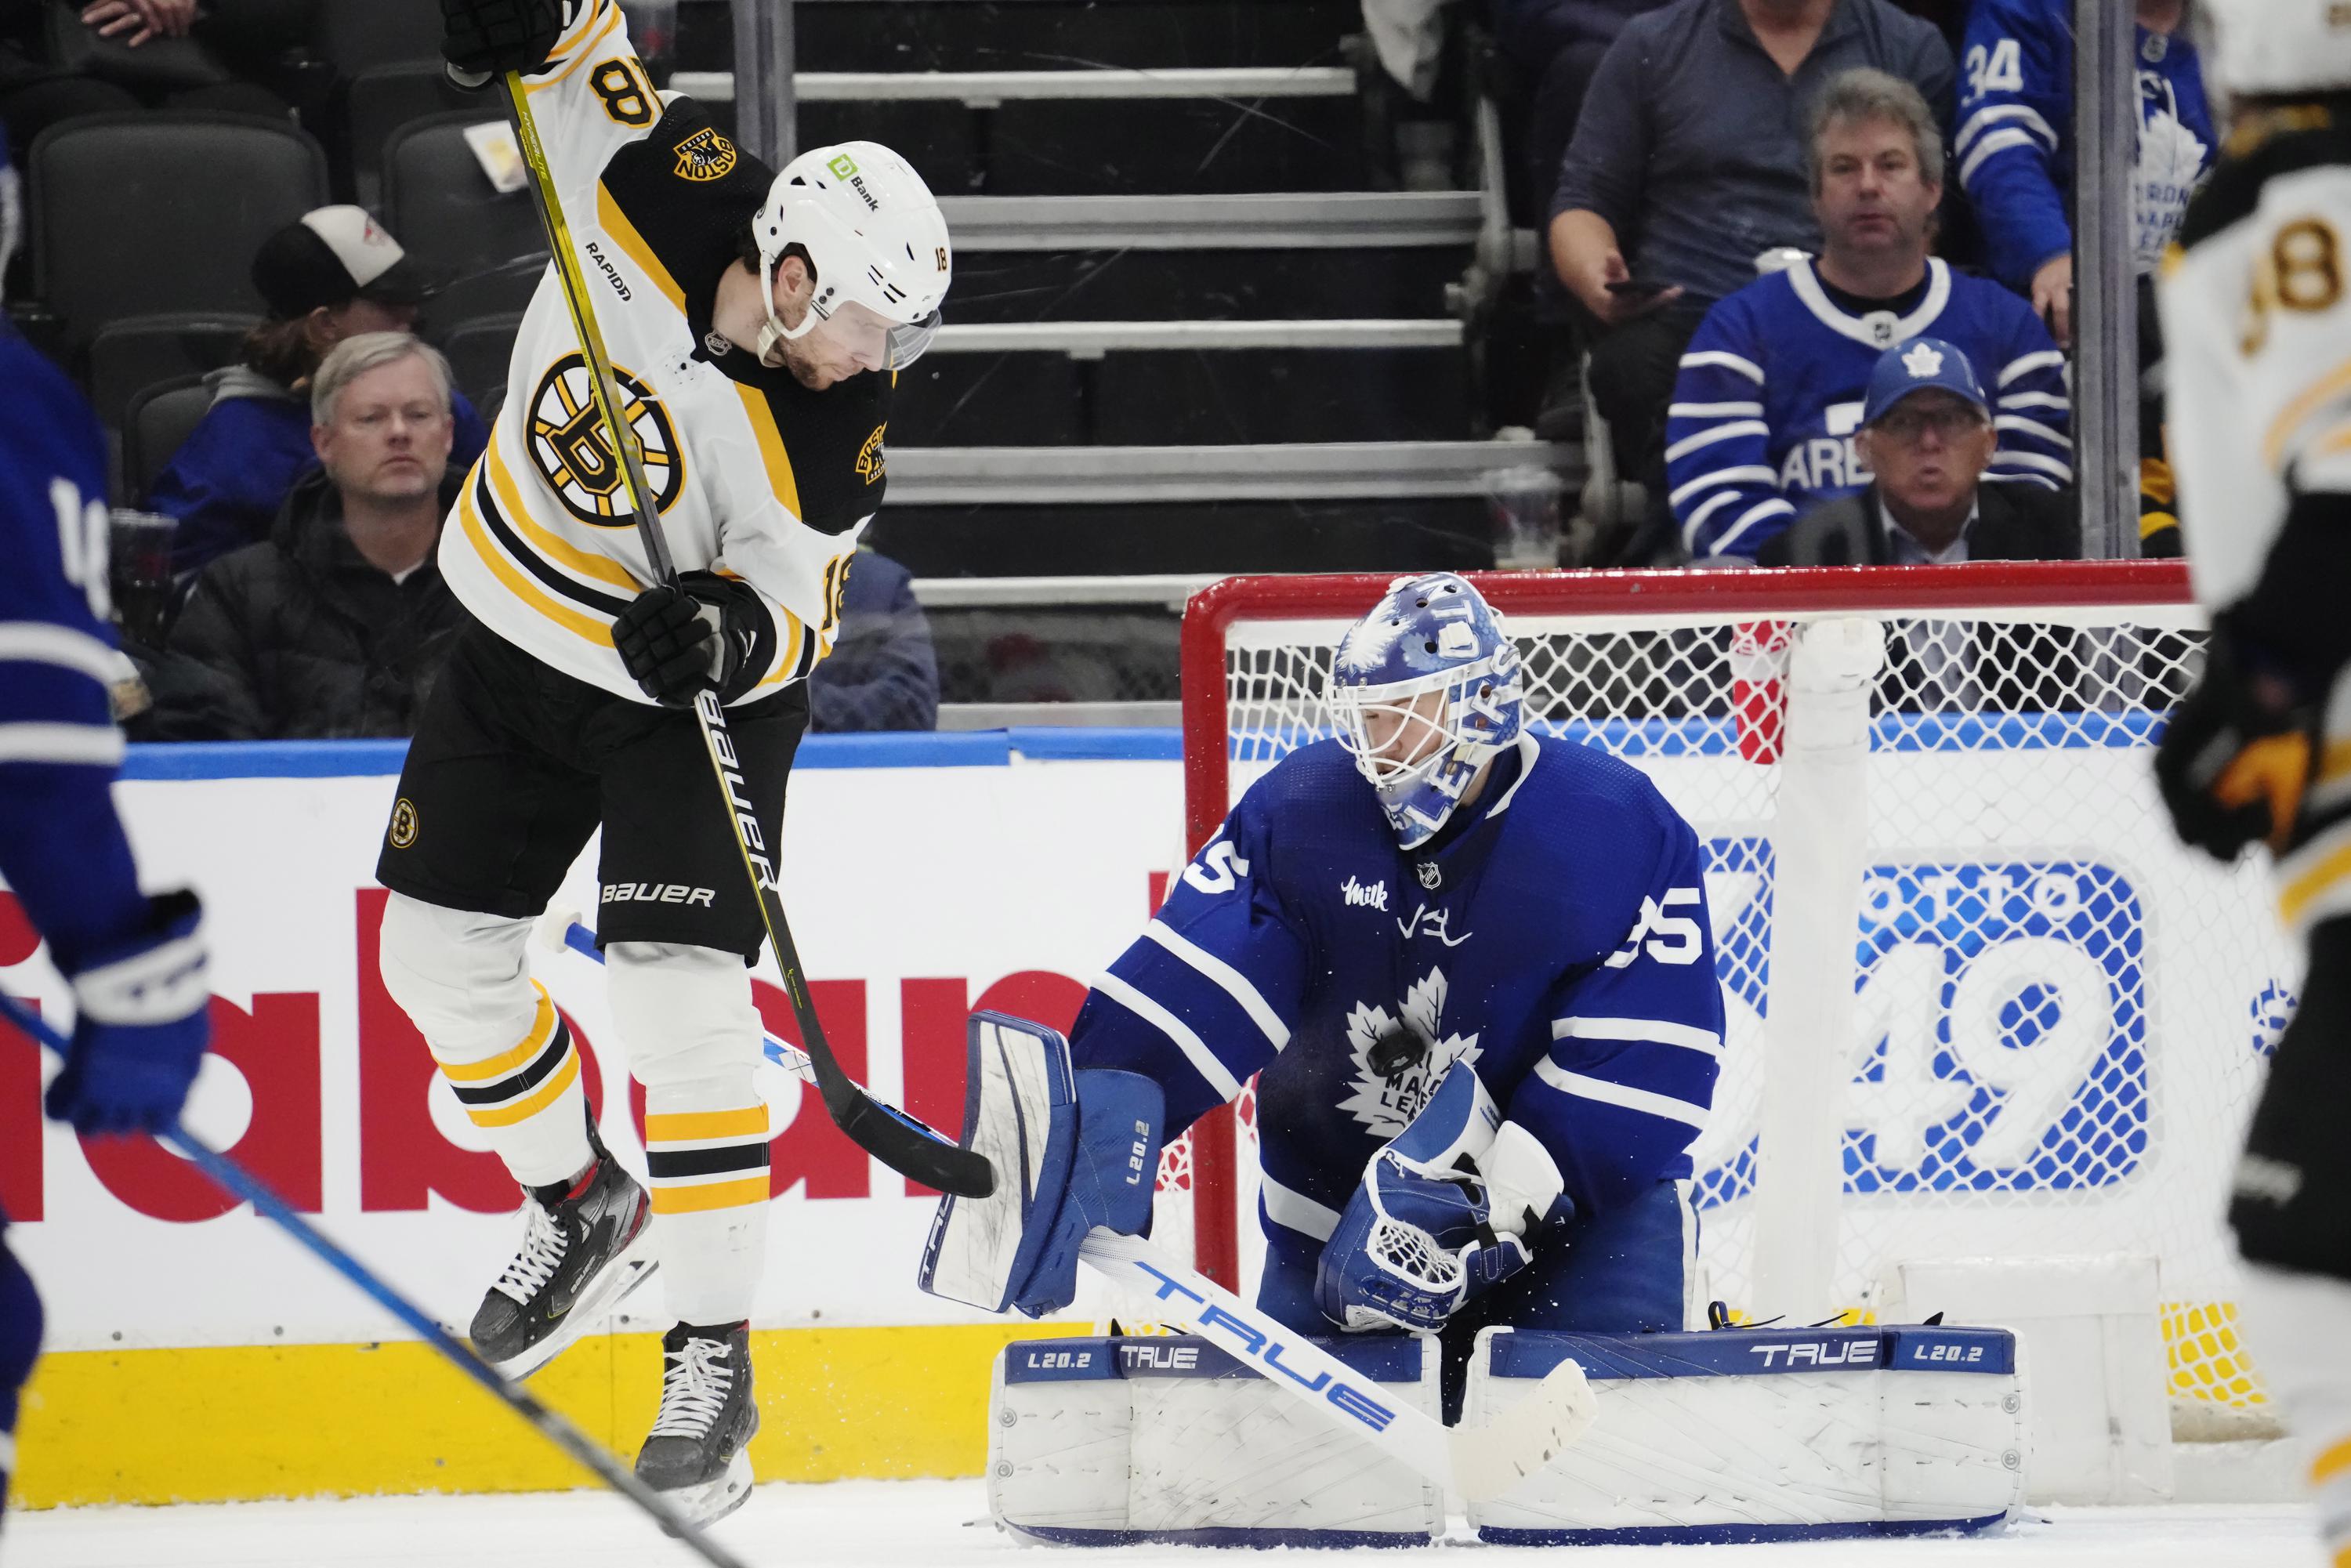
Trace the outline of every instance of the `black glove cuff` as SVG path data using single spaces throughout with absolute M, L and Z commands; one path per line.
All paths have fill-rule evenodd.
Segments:
M 682 572 L 678 586 L 695 600 L 718 609 L 723 650 L 716 685 L 720 702 L 732 702 L 757 686 L 775 660 L 777 646 L 774 617 L 756 590 L 744 580 L 705 570 Z

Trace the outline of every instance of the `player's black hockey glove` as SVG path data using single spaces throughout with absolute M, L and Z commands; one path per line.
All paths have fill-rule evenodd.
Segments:
M 722 701 L 732 701 L 762 677 L 774 656 L 773 622 L 755 590 L 742 580 L 699 570 L 681 574 L 679 587 L 656 586 L 636 596 L 614 621 L 613 641 L 627 671 L 652 700 L 667 706 L 689 706 L 701 691 L 716 688 Z
M 577 12 L 578 0 L 440 0 L 445 30 L 442 52 L 461 81 L 470 86 L 507 70 L 531 70 L 543 64 Z
M 2180 839 L 2226 862 L 2258 840 L 2282 850 L 2297 817 L 2310 777 L 2313 717 L 2283 675 L 2243 645 L 2223 614 L 2215 623 L 2203 674 L 2175 711 L 2157 749 L 2155 767 L 2158 786 Z

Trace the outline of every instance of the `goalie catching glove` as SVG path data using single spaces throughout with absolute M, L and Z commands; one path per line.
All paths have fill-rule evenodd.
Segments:
M 1531 1256 L 1528 1235 L 1546 1223 L 1573 1215 L 1556 1162 L 1531 1132 L 1504 1120 L 1472 1067 L 1457 1062 L 1417 1117 L 1374 1156 L 1320 1259 L 1314 1294 L 1320 1311 L 1346 1332 L 1437 1333 L 1465 1303 L 1525 1268 Z
M 1067 1040 L 1055 1030 L 1008 1015 L 982 1010 L 969 1019 L 967 1095 L 963 1146 L 986 1154 L 998 1176 L 995 1191 L 984 1200 L 946 1196 L 936 1212 L 917 1279 L 925 1291 L 996 1312 L 1014 1307 L 1034 1319 L 1061 1310 L 1074 1301 L 1080 1244 L 1095 1227 L 1135 1236 L 1148 1229 L 1159 1159 L 1165 1099 L 1159 1083 L 1138 1073 L 1107 1070 L 1072 1071 Z
M 698 570 L 681 574 L 677 587 L 661 585 L 643 591 L 613 621 L 613 643 L 628 673 L 653 701 L 665 706 L 689 707 L 701 691 L 716 688 L 721 702 L 730 702 L 750 689 L 773 660 L 773 622 L 756 591 L 746 581 Z

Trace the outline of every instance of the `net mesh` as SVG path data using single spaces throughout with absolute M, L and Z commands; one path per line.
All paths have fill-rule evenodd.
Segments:
M 1531 728 L 1601 747 L 1644 768 L 1705 841 L 1708 891 L 1727 1013 L 1726 1050 L 1711 1121 L 1694 1146 L 1705 1290 L 1739 1309 L 1755 1284 L 1752 1216 L 1774 919 L 1774 830 L 1788 650 L 1812 620 L 1859 614 L 1876 626 L 1886 653 L 1872 700 L 1865 793 L 1852 819 L 1865 845 L 1834 1297 L 1865 1320 L 1885 1299 L 1902 1260 L 2142 1252 L 2158 1259 L 2174 1396 L 2209 1413 L 2252 1410 L 2264 1396 L 2235 1336 L 2235 1266 L 2220 1221 L 2220 1196 L 2265 1056 L 2291 1006 L 2292 966 L 2258 865 L 2218 868 L 2177 848 L 2149 780 L 2149 749 L 2201 656 L 2197 618 L 2186 606 L 1919 614 L 1855 608 L 1760 618 L 1512 613 L 1506 585 L 1495 596 L 1521 647 Z M 1328 734 L 1319 698 L 1343 620 L 1253 621 L 1243 615 L 1226 632 L 1225 677 L 1233 797 L 1286 751 Z M 1171 1145 L 1161 1171 L 1163 1234 L 1186 1243 L 1193 1201 L 1241 1204 L 1244 1246 L 1254 1237 L 1254 1140 L 1244 1114 L 1238 1192 L 1195 1193 L 1187 1139 Z

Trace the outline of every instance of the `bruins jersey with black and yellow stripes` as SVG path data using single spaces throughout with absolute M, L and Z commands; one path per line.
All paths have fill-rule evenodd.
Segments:
M 2213 612 L 2233 612 L 2252 636 L 2314 679 L 2332 678 L 2317 762 L 2291 841 L 2276 865 L 2280 915 L 2295 931 L 2351 911 L 2351 680 L 2334 657 L 2302 656 L 2340 640 L 2341 602 L 2351 582 L 2315 581 L 2307 563 L 2342 555 L 2336 544 L 2314 553 L 2312 543 L 2351 528 L 2351 120 L 2332 101 L 2250 112 L 2234 131 L 2212 175 L 2192 202 L 2164 269 L 2159 293 L 2168 374 L 2167 426 L 2185 545 L 2199 601 Z
M 773 620 L 775 656 L 747 702 L 806 676 L 831 649 L 846 569 L 887 487 L 884 449 L 892 378 L 868 371 L 814 392 L 715 333 L 710 321 L 719 278 L 738 256 L 737 238 L 766 194 L 773 172 L 735 145 L 692 99 L 657 93 L 632 48 L 616 0 L 595 0 L 525 83 L 577 253 L 675 567 L 731 574 L 755 587 Z M 600 431 L 587 369 L 556 273 L 549 267 L 522 320 L 493 438 L 448 518 L 439 564 L 454 592 L 485 625 L 555 668 L 631 700 L 646 700 L 612 647 L 612 619 L 653 578 L 636 534 L 622 466 Z

